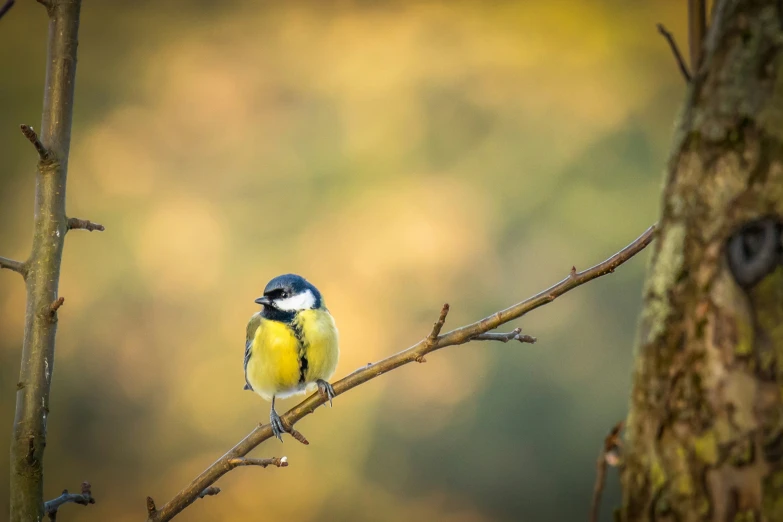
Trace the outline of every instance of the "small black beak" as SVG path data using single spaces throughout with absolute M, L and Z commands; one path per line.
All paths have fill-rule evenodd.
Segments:
M 267 296 L 262 296 L 258 298 L 254 301 L 254 302 L 258 304 L 267 306 L 271 306 L 271 302 Z

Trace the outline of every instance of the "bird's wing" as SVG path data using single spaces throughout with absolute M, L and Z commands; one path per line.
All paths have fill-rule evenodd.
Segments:
M 246 338 L 244 357 L 244 368 L 246 384 L 243 389 L 253 391 L 253 389 L 247 379 L 247 366 L 251 356 L 251 347 L 257 330 L 261 323 L 262 318 L 261 318 L 260 314 L 254 314 L 251 318 L 247 325 Z

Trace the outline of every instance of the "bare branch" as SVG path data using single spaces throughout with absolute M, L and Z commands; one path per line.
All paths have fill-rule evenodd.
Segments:
M 76 218 L 69 218 L 67 224 L 68 230 L 81 229 L 89 231 L 104 231 L 105 227 L 100 224 L 94 223 L 88 220 L 84 220 Z
M 0 256 L 0 269 L 6 269 L 14 271 L 24 276 L 26 275 L 27 271 L 27 265 L 25 262 L 21 262 L 6 258 Z
M 15 4 L 15 0 L 7 0 L 0 8 L 0 18 L 2 18 L 11 8 Z
M 469 340 L 499 341 L 505 343 L 512 340 L 516 340 L 524 343 L 528 343 L 532 344 L 536 342 L 537 338 L 527 335 L 522 335 L 520 327 L 508 333 L 488 333 L 480 334 Z
M 688 0 L 689 39 L 690 61 L 691 70 L 694 75 L 698 73 L 703 57 L 703 45 L 706 32 L 706 0 Z
M 70 145 L 77 58 L 79 20 L 81 0 L 46 1 L 48 19 L 46 67 L 40 135 L 27 125 L 20 126 L 22 133 L 34 146 L 38 154 L 33 215 L 33 241 L 26 274 L 27 300 L 19 379 L 23 386 L 17 393 L 10 456 L 9 510 L 11 521 L 45 520 L 42 464 L 47 442 L 47 412 L 49 405 L 55 349 L 57 321 L 47 313 L 57 300 L 64 240 L 64 234 L 67 170 Z M 32 454 L 29 447 L 30 439 L 34 445 Z
M 658 31 L 667 41 L 675 58 L 682 75 L 687 82 L 690 83 L 692 79 L 691 75 L 673 36 L 660 22 L 657 26 Z
M 601 499 L 605 483 L 606 477 L 607 465 L 616 466 L 619 464 L 619 459 L 618 454 L 621 443 L 619 434 L 623 426 L 623 421 L 619 421 L 611 430 L 604 440 L 604 443 L 599 454 L 596 465 L 596 477 L 590 514 L 589 522 L 598 522 L 599 516 Z
M 556 299 L 559 296 L 589 281 L 610 273 L 648 246 L 654 238 L 656 227 L 654 224 L 630 244 L 604 261 L 584 271 L 571 273 L 560 282 L 526 300 L 474 323 L 439 336 L 434 343 L 428 337 L 405 350 L 373 364 L 366 365 L 333 384 L 336 396 L 406 364 L 422 359 L 424 355 L 448 346 L 463 344 Z M 246 455 L 260 444 L 273 436 L 271 426 L 265 423 L 258 426 L 241 441 L 211 465 L 159 510 L 148 510 L 148 522 L 166 522 L 174 517 L 195 501 L 204 490 L 233 468 L 231 462 Z M 292 426 L 328 400 L 319 393 L 315 393 L 281 416 L 286 426 Z M 446 313 L 442 309 L 441 314 L 445 320 Z
M 95 499 L 92 496 L 90 482 L 83 482 L 81 488 L 81 494 L 70 494 L 67 489 L 58 497 L 44 503 L 44 508 L 45 513 L 49 518 L 52 521 L 56 520 L 57 510 L 63 505 L 67 503 L 74 503 L 85 506 L 95 503 Z
M 50 152 L 42 143 L 34 129 L 30 126 L 23 124 L 19 126 L 25 137 L 32 143 L 38 153 L 40 159 L 43 161 L 50 159 Z

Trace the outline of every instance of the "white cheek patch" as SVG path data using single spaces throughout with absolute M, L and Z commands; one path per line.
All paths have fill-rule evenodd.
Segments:
M 276 308 L 285 311 L 298 311 L 310 309 L 315 305 L 316 299 L 312 292 L 308 289 L 303 293 L 289 297 L 285 299 L 275 301 Z

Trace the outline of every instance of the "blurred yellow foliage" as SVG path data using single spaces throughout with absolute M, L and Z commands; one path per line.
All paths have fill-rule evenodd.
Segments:
M 106 225 L 106 233 L 69 233 L 62 272 L 60 322 L 46 464 L 48 495 L 90 479 L 98 503 L 86 509 L 68 505 L 61 517 L 83 520 L 141 520 L 147 494 L 161 504 L 265 417 L 269 405 L 241 388 L 244 326 L 266 281 L 283 272 L 299 272 L 320 287 L 340 329 L 342 354 L 337 377 L 406 347 L 426 336 L 443 302 L 453 305 L 446 331 L 514 303 L 622 247 L 654 221 L 670 130 L 684 86 L 653 21 L 661 20 L 681 36 L 686 14 L 678 2 L 561 1 L 541 2 L 256 2 L 84 2 L 75 119 L 69 175 L 68 212 Z M 298 425 L 313 444 L 267 442 L 258 456 L 289 456 L 288 469 L 239 469 L 220 481 L 221 495 L 197 501 L 181 520 L 424 520 L 453 521 L 574 519 L 587 511 L 595 450 L 608 426 L 624 415 L 643 261 L 637 260 L 606 280 L 590 284 L 520 322 L 526 333 L 539 337 L 538 345 L 478 343 L 447 349 L 353 391 Z M 21 257 L 29 242 L 33 158 L 13 126 L 38 119 L 43 66 L 44 14 L 34 2 L 17 4 L 0 25 L 2 191 L 0 195 L 0 254 Z M 0 448 L 9 441 L 23 324 L 24 288 L 16 276 L 0 273 Z M 0 513 L 7 507 L 6 476 L 0 472 Z

